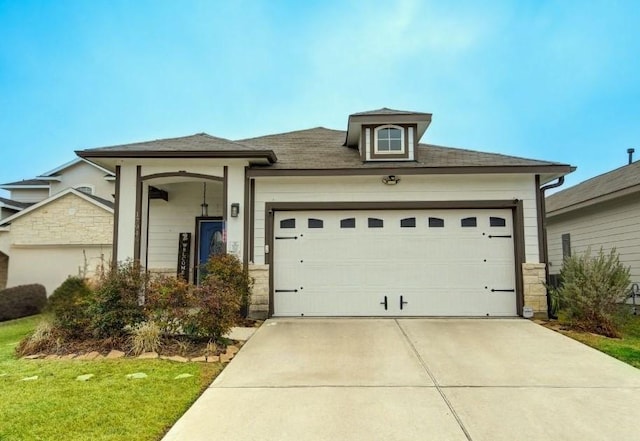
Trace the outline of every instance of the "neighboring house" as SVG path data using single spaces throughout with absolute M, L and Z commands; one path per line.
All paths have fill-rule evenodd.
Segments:
M 431 122 L 431 114 L 382 109 L 350 115 L 346 131 L 317 128 L 235 141 L 203 134 L 85 150 L 75 152 L 82 158 L 116 174 L 116 196 L 113 250 L 114 261 L 138 260 L 151 271 L 179 274 L 197 283 L 200 276 L 198 267 L 210 254 L 226 250 L 240 257 L 256 281 L 250 310 L 253 316 L 522 316 L 524 305 L 546 315 L 545 264 L 540 258 L 543 251 L 541 186 L 573 171 L 570 165 L 418 143 Z
M 32 179 L 2 184 L 0 188 L 10 192 L 9 198 L 0 198 L 0 288 L 31 283 L 40 283 L 46 286 L 48 295 L 70 275 L 77 275 L 84 272 L 90 275 L 105 262 L 110 262 L 112 248 L 114 176 L 111 172 L 80 158 L 76 159 Z
M 572 187 L 549 196 L 546 201 L 548 249 L 551 274 L 558 274 L 562 267 L 563 258 L 578 253 L 583 253 L 590 247 L 594 255 L 602 248 L 606 253 L 614 247 L 619 254 L 621 262 L 631 268 L 631 278 L 633 282 L 640 283 L 640 162 L 636 161 L 607 173 L 597 176 Z

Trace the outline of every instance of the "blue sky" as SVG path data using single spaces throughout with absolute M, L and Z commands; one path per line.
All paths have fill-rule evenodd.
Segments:
M 433 113 L 433 121 L 422 142 L 570 163 L 579 169 L 567 178 L 569 186 L 627 163 L 626 148 L 635 147 L 640 158 L 640 7 L 639 1 L 342 1 L 185 1 L 0 1 L 0 183 L 33 177 L 74 158 L 73 150 L 204 132 L 233 139 L 321 126 L 345 130 L 349 113 L 385 107 Z

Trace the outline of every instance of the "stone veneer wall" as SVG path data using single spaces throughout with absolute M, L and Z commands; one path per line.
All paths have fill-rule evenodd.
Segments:
M 524 305 L 533 308 L 535 316 L 547 316 L 547 300 L 546 277 L 545 271 L 546 265 L 543 263 L 525 263 L 522 265 L 524 292 Z
M 254 279 L 254 283 L 252 291 L 251 304 L 249 310 L 249 317 L 261 319 L 267 318 L 269 311 L 269 265 L 259 265 L 249 264 L 249 275 Z
M 7 284 L 8 270 L 8 263 L 9 257 L 2 253 L 0 253 L 0 290 L 5 289 Z

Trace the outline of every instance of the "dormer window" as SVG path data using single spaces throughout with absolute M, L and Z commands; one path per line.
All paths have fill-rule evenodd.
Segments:
M 403 153 L 405 144 L 404 139 L 404 130 L 402 127 L 394 126 L 383 126 L 375 129 L 375 138 L 376 154 L 394 153 Z

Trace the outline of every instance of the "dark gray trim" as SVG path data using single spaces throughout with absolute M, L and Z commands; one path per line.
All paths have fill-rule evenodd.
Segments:
M 253 166 L 249 171 L 249 177 L 286 176 L 351 176 L 374 175 L 430 175 L 453 174 L 506 174 L 510 173 L 521 174 L 545 174 L 564 174 L 572 172 L 572 167 L 560 165 L 550 165 L 546 166 L 479 166 L 457 167 L 429 167 L 407 166 L 372 168 L 374 167 L 358 168 L 314 169 L 283 169 Z M 412 160 L 406 162 L 413 164 Z
M 243 216 L 243 265 L 245 270 L 248 270 L 249 260 L 249 231 L 252 227 L 250 224 L 250 193 L 249 195 L 250 180 L 247 175 L 248 167 L 245 167 L 244 187 Z
M 134 254 L 133 258 L 135 262 L 140 262 L 141 244 L 141 234 L 142 212 L 142 190 L 143 182 L 141 176 L 141 170 L 142 168 L 139 164 L 136 168 L 136 183 L 135 214 L 134 248 Z
M 516 313 L 521 316 L 524 303 L 524 288 L 522 270 L 522 266 L 525 261 L 525 246 L 523 201 L 517 199 L 513 200 L 428 201 L 403 201 L 381 202 L 266 202 L 265 207 L 265 243 L 268 247 L 269 252 L 265 254 L 265 261 L 269 266 L 269 317 L 274 315 L 274 270 L 273 266 L 274 258 L 274 211 L 311 211 L 316 210 L 320 211 L 337 210 L 396 210 L 429 209 L 511 209 L 513 218 L 514 252 L 516 288 Z
M 255 262 L 255 252 L 254 248 L 255 240 L 255 180 L 250 178 L 250 242 L 249 240 L 250 245 L 249 254 L 251 262 Z
M 112 260 L 111 264 L 113 269 L 117 269 L 118 259 L 117 255 L 118 251 L 118 233 L 120 196 L 121 178 L 121 166 L 117 165 L 115 169 L 115 177 L 114 216 L 113 233 L 112 256 Z
M 224 226 L 226 231 L 228 220 L 228 206 L 227 208 L 228 202 L 228 166 L 224 166 L 223 169 L 223 216 Z M 227 253 L 227 244 L 225 240 L 224 245 L 224 252 Z
M 521 317 L 523 313 L 524 299 L 523 265 L 526 261 L 525 250 L 524 216 L 523 203 L 521 200 L 515 200 L 516 204 L 513 210 L 514 251 L 516 288 L 517 295 L 516 300 L 517 314 Z
M 540 186 L 540 175 L 535 175 L 536 208 L 537 212 L 538 234 L 539 259 L 540 263 L 547 263 L 547 255 L 544 237 L 545 233 L 545 223 L 544 208 L 543 207 L 544 203 L 542 193 Z
M 166 172 L 153 174 L 142 176 L 142 180 L 144 181 L 152 179 L 167 177 L 191 177 L 200 179 L 204 179 L 218 181 L 223 181 L 222 177 L 208 175 L 196 173 L 192 173 L 184 171 L 180 171 L 176 172 Z
M 236 158 L 247 159 L 255 158 L 256 159 L 267 159 L 270 163 L 274 163 L 278 160 L 273 150 L 255 151 L 213 151 L 209 150 L 189 151 L 142 151 L 138 150 L 94 151 L 81 151 L 74 151 L 79 157 L 87 159 L 90 158 L 227 158 L 232 159 Z

